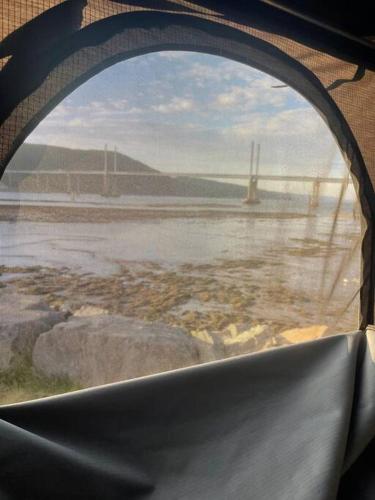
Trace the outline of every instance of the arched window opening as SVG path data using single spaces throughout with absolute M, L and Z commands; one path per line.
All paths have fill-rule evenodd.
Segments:
M 315 339 L 358 328 L 360 212 L 353 184 L 336 142 L 320 115 L 302 96 L 273 77 L 245 65 L 221 57 L 188 52 L 158 52 L 119 63 L 89 80 L 58 105 L 37 127 L 11 161 L 1 181 L 0 202 L 1 307 L 5 326 L 0 357 L 0 403 L 17 401 L 145 375 Z

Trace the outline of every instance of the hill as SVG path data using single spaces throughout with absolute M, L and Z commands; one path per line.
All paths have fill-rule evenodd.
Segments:
M 24 143 L 19 149 L 11 161 L 8 167 L 9 170 L 57 170 L 61 169 L 65 171 L 82 170 L 103 170 L 104 166 L 104 150 L 85 150 L 46 145 Z M 133 159 L 123 154 L 117 153 L 117 167 L 119 171 L 136 172 L 156 172 L 156 171 L 139 161 Z M 108 151 L 107 156 L 109 169 L 113 169 L 114 159 L 114 152 Z
M 7 168 L 8 173 L 22 170 L 55 171 L 61 171 L 61 175 L 51 176 L 41 176 L 45 180 L 29 175 L 5 176 L 3 183 L 9 188 L 22 191 L 51 192 L 59 192 L 68 190 L 67 174 L 70 171 L 93 171 L 104 172 L 104 150 L 86 150 L 46 145 L 25 143 L 20 147 Z M 235 198 L 242 199 L 246 197 L 247 191 L 246 186 L 199 178 L 186 177 L 182 178 L 146 176 L 129 176 L 113 178 L 107 195 L 139 195 L 162 196 L 216 198 Z M 117 153 L 116 158 L 117 172 L 149 172 L 155 175 L 158 171 L 141 162 L 121 153 Z M 90 176 L 81 176 L 78 191 L 84 193 L 94 193 L 103 194 L 103 173 Z M 284 199 L 290 198 L 291 194 L 268 191 L 260 191 L 261 198 Z M 107 155 L 108 169 L 111 173 L 114 169 L 114 151 L 108 151 Z M 77 179 L 73 179 L 73 186 L 77 186 Z
M 159 177 L 128 176 L 117 178 L 111 194 L 198 197 L 240 198 L 246 196 L 246 187 L 233 184 L 202 179 L 187 178 L 175 178 L 167 176 Z M 45 145 L 25 143 L 20 147 L 7 168 L 7 172 L 24 170 L 53 171 L 60 170 L 65 173 L 72 171 L 104 171 L 104 150 L 85 150 Z M 4 182 L 9 188 L 31 191 L 44 191 L 55 192 L 61 190 L 64 174 L 50 178 L 47 183 L 37 184 L 31 176 L 24 175 L 5 177 Z M 117 172 L 149 172 L 153 174 L 158 173 L 158 171 L 141 162 L 121 153 L 117 153 L 116 158 Z M 95 176 L 83 177 L 80 181 L 80 192 L 102 194 L 103 174 Z M 114 171 L 114 151 L 107 151 L 108 172 Z

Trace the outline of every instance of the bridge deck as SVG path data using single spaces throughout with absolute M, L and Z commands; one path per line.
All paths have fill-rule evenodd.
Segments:
M 163 177 L 183 177 L 212 179 L 225 179 L 248 180 L 249 174 L 231 173 L 200 173 L 194 172 L 190 173 L 172 172 L 125 172 L 117 171 L 117 172 L 94 170 L 75 171 L 53 170 L 8 170 L 3 175 L 79 175 L 86 176 L 90 175 L 105 176 L 130 176 Z M 313 182 L 337 184 L 341 184 L 348 181 L 346 178 L 330 177 L 297 176 L 268 175 L 252 175 L 255 180 L 294 182 Z

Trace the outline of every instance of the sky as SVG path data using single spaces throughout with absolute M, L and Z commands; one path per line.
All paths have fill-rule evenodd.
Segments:
M 222 173 L 248 173 L 251 140 L 261 144 L 260 173 L 281 175 L 344 176 L 346 168 L 341 155 L 327 126 L 316 110 L 301 96 L 289 87 L 273 88 L 283 83 L 266 74 L 248 66 L 216 56 L 187 52 L 160 52 L 141 56 L 119 63 L 103 71 L 78 88 L 56 107 L 39 125 L 28 138 L 27 142 L 56 145 L 85 149 L 103 149 L 106 143 L 111 150 L 116 146 L 119 151 L 162 171 Z

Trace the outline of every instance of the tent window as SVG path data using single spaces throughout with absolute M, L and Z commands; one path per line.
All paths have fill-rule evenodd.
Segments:
M 189 52 L 157 52 L 121 62 L 100 73 L 73 92 L 44 119 L 14 156 L 1 180 L 0 205 L 1 310 L 7 335 L 0 352 L 0 402 L 11 402 L 126 379 L 314 339 L 354 329 L 358 326 L 360 238 L 360 211 L 352 181 L 333 136 L 316 110 L 298 93 L 267 74 L 226 58 Z

